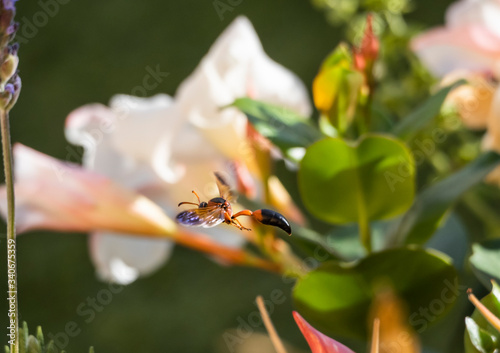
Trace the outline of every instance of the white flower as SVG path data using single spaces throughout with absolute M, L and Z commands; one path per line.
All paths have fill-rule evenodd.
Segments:
M 210 147 L 203 146 L 195 129 L 189 129 L 177 111 L 172 99 L 165 95 L 158 95 L 151 98 L 142 98 L 120 95 L 112 99 L 109 108 L 95 104 L 81 107 L 68 116 L 66 124 L 66 136 L 69 141 L 85 148 L 83 163 L 85 167 L 108 177 L 125 187 L 141 193 L 162 207 L 172 218 L 178 211 L 177 204 L 181 201 L 192 197 L 191 189 L 202 188 L 213 183 L 213 171 L 222 167 L 222 160 L 209 155 Z M 167 260 L 171 252 L 172 242 L 164 239 L 154 239 L 131 237 L 128 233 L 94 232 L 91 236 L 90 244 L 91 256 L 101 278 L 124 284 L 129 283 L 139 276 L 153 272 Z M 209 229 L 217 240 L 228 246 L 238 247 L 242 244 L 243 238 L 230 229 Z
M 191 123 L 199 128 L 207 139 L 225 155 L 229 158 L 235 160 L 244 160 L 246 148 L 246 116 L 234 108 L 220 109 L 241 97 L 249 97 L 282 106 L 308 117 L 312 111 L 306 88 L 297 76 L 268 57 L 264 51 L 257 35 L 249 20 L 245 17 L 237 17 L 220 36 L 195 70 L 179 87 L 176 94 L 176 100 L 182 113 L 186 115 Z
M 177 206 L 180 201 L 196 201 L 191 191 L 196 190 L 202 199 L 206 200 L 217 195 L 213 172 L 218 170 L 226 174 L 236 170 L 240 176 L 244 176 L 247 168 L 239 146 L 245 145 L 247 122 L 243 114 L 233 109 L 219 110 L 222 106 L 232 103 L 236 98 L 249 95 L 254 98 L 291 108 L 307 116 L 311 109 L 305 88 L 296 76 L 267 57 L 249 21 L 245 18 L 238 18 L 219 38 L 196 70 L 179 88 L 175 102 L 171 97 L 162 94 L 149 98 L 142 98 L 120 95 L 113 97 L 109 107 L 98 104 L 87 105 L 73 111 L 67 118 L 65 129 L 67 140 L 84 148 L 83 168 L 108 178 L 122 187 L 145 196 L 163 208 L 166 213 L 173 217 L 180 211 Z M 152 273 L 168 259 L 172 249 L 172 243 L 168 240 L 133 236 L 125 229 L 117 231 L 113 229 L 93 227 L 90 242 L 91 257 L 101 278 L 110 281 L 126 284 L 133 281 L 141 275 Z M 225 225 L 200 230 L 225 246 L 237 248 L 243 244 L 244 238 L 238 229 Z M 43 204 L 52 202 L 46 198 L 36 201 Z

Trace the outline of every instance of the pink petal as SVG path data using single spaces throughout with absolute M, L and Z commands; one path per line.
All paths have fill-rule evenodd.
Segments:
M 107 178 L 69 163 L 64 163 L 44 154 L 17 143 L 14 148 L 16 207 L 16 223 L 18 231 L 22 232 L 33 229 L 48 229 L 64 231 L 79 231 L 83 232 L 99 230 L 154 235 L 160 236 L 174 232 L 176 228 L 175 224 L 166 216 L 160 208 L 148 199 L 116 184 Z M 0 190 L 0 212 L 6 215 L 5 187 Z
M 480 25 L 485 26 L 487 30 L 500 37 L 500 23 L 497 18 L 500 18 L 500 1 L 496 0 L 463 0 L 461 1 L 456 1 L 449 6 L 446 12 L 446 23 L 447 27 L 458 27 L 466 25 Z
M 488 72 L 498 72 L 497 62 L 500 58 L 500 37 L 487 30 L 485 27 L 478 25 L 468 25 L 459 27 L 447 28 L 443 27 L 431 30 L 415 38 L 411 43 L 412 48 L 428 68 L 437 76 L 443 76 L 452 71 L 459 69 Z
M 298 326 L 308 343 L 313 353 L 354 353 L 352 350 L 338 342 L 327 336 L 318 331 L 307 322 L 298 312 L 294 311 L 293 314 L 295 320 Z

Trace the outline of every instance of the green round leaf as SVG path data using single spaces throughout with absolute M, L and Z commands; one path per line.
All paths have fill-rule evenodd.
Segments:
M 492 239 L 479 243 L 473 244 L 472 249 L 473 249 L 473 253 L 469 260 L 476 275 L 487 288 L 491 288 L 491 283 L 489 282 L 493 279 L 500 283 L 500 239 Z
M 333 223 L 341 224 L 357 222 L 361 219 L 372 220 L 386 219 L 401 214 L 409 208 L 414 198 L 414 164 L 412 156 L 408 148 L 401 142 L 395 139 L 378 135 L 366 135 L 357 144 L 351 145 L 339 138 L 328 138 L 320 141 L 309 147 L 301 163 L 298 176 L 301 195 L 308 210 L 319 219 Z
M 458 295 L 458 277 L 455 269 L 451 264 L 449 258 L 442 254 L 417 248 L 401 248 L 375 253 L 358 262 L 351 263 L 327 262 L 298 281 L 293 292 L 294 302 L 299 312 L 314 326 L 326 333 L 351 337 L 367 338 L 367 316 L 373 297 L 373 287 L 380 281 L 390 281 L 396 293 L 409 305 L 409 322 L 418 331 L 425 328 L 438 317 L 444 314 L 451 306 Z
M 480 327 L 472 318 L 466 317 L 466 324 L 467 334 L 465 339 L 466 353 L 494 353 L 496 348 L 498 348 L 497 341 L 496 337 Z

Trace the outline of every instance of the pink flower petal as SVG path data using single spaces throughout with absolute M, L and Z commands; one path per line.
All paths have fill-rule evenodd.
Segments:
M 486 72 L 498 73 L 498 60 L 500 60 L 500 38 L 489 31 L 485 27 L 478 25 L 470 25 L 461 27 L 447 28 L 443 27 L 431 30 L 415 38 L 411 43 L 412 48 L 428 68 L 437 76 L 442 76 L 457 69 L 461 69 Z
M 308 343 L 313 353 L 354 353 L 352 350 L 331 338 L 325 335 L 318 331 L 307 322 L 298 312 L 294 311 L 293 314 L 295 320 L 298 326 Z
M 176 228 L 175 223 L 168 218 L 158 206 L 145 197 L 137 194 L 116 184 L 107 178 L 69 163 L 64 163 L 44 154 L 17 143 L 14 148 L 16 207 L 16 223 L 18 231 L 22 232 L 33 229 L 50 229 L 64 231 L 79 231 L 83 232 L 101 230 L 160 236 L 174 232 Z M 5 187 L 0 190 L 0 212 L 6 215 Z
M 497 18 L 500 18 L 500 1 L 496 0 L 463 0 L 461 1 L 457 1 L 451 4 L 446 11 L 446 23 L 447 27 L 459 27 L 467 25 L 477 25 L 477 24 L 485 26 L 487 30 L 500 37 L 500 23 Z

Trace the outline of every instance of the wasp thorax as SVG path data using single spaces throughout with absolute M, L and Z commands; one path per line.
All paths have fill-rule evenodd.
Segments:
M 221 205 L 221 206 L 227 203 L 227 202 L 224 198 L 218 197 L 216 197 L 209 200 L 209 204 L 214 205 Z

